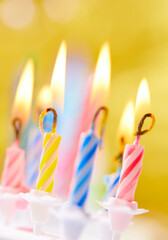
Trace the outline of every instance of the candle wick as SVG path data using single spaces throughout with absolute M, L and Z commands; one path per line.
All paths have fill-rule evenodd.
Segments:
M 149 132 L 153 127 L 155 122 L 155 118 L 153 114 L 152 113 L 148 113 L 144 115 L 139 123 L 138 128 L 138 130 L 134 135 L 138 136 L 143 135 Z M 150 125 L 148 129 L 142 130 L 143 125 L 146 118 L 148 118 L 149 116 L 152 120 Z
M 54 117 L 53 122 L 51 133 L 55 133 L 56 132 L 57 120 L 57 113 L 55 109 L 50 107 L 51 108 L 48 108 L 45 110 L 40 114 L 39 123 L 40 129 L 42 133 L 43 134 L 44 134 L 43 123 L 43 119 L 46 114 L 50 111 L 53 112 Z
M 20 118 L 16 118 L 12 120 L 12 125 L 14 128 L 15 133 L 15 137 L 16 141 L 19 141 L 20 137 L 21 130 L 22 124 L 22 122 Z
M 99 107 L 95 113 L 93 118 L 92 123 L 91 129 L 94 131 L 95 129 L 95 123 L 99 115 L 103 110 L 104 113 L 103 118 L 101 122 L 100 133 L 100 141 L 101 139 L 100 144 L 100 148 L 101 148 L 103 136 L 104 136 L 104 132 L 105 124 L 107 119 L 108 113 L 108 108 L 104 106 L 100 106 L 102 107 Z
M 136 145 L 138 145 L 140 140 L 140 135 L 137 135 L 134 143 Z

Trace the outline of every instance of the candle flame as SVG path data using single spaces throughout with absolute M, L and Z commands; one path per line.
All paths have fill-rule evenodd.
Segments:
M 127 144 L 132 138 L 134 130 L 134 106 L 132 101 L 129 101 L 126 106 L 123 112 L 120 122 L 118 135 L 119 137 L 119 139 L 123 137 L 125 140 Z
M 101 48 L 95 72 L 93 81 L 93 85 L 91 95 L 91 102 L 96 98 L 101 99 L 102 103 L 103 104 L 108 96 L 110 84 L 111 76 L 111 67 L 110 48 L 108 43 L 105 43 Z
M 37 108 L 39 111 L 40 112 L 47 108 L 52 106 L 52 100 L 53 102 L 51 87 L 48 85 L 44 85 L 39 92 L 37 96 L 37 102 L 36 104 Z
M 136 111 L 136 123 L 138 120 L 138 123 L 143 116 L 145 114 L 149 111 L 150 101 L 150 96 L 148 84 L 146 79 L 142 79 L 141 83 L 140 83 L 137 95 L 136 102 L 135 113 Z
M 19 118 L 22 122 L 23 124 L 27 124 L 27 123 L 29 119 L 32 101 L 33 90 L 34 80 L 34 64 L 32 59 L 29 59 L 26 64 L 21 75 L 17 89 L 14 101 L 12 112 L 12 119 Z
M 61 45 L 57 56 L 53 73 L 51 82 L 51 86 L 53 93 L 53 97 L 54 105 L 58 106 L 61 110 L 62 111 L 63 111 L 64 105 L 65 86 L 66 66 L 66 57 L 67 47 L 65 41 L 63 41 Z

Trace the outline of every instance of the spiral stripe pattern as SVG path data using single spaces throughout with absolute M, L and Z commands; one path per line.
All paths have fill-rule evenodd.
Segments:
M 2 185 L 8 187 L 17 188 L 23 185 L 24 181 L 24 175 L 25 159 L 25 155 L 24 150 L 14 145 L 7 149 L 6 160 L 5 158 L 5 163 L 2 175 Z
M 124 154 L 123 159 L 123 165 L 121 173 L 120 181 L 119 182 L 119 186 L 117 191 L 116 198 L 122 199 L 127 201 L 132 202 L 134 198 L 135 191 L 140 173 L 141 172 L 143 155 L 144 153 L 144 147 L 139 145 L 133 144 L 135 145 L 126 145 Z
M 39 175 L 37 181 L 37 185 L 36 189 L 39 190 L 48 192 L 52 192 L 54 185 L 55 176 L 56 172 L 56 168 L 58 160 L 58 152 L 61 140 L 61 138 L 58 134 L 54 133 L 48 133 L 46 134 L 45 134 L 43 146 L 43 151 L 41 157 L 39 172 Z
M 88 194 L 91 177 L 92 172 L 93 168 L 93 164 L 96 151 L 99 145 L 100 141 L 96 136 L 93 131 L 89 131 L 89 133 L 83 134 L 81 141 L 80 140 L 81 144 L 80 150 L 77 156 L 77 160 L 78 166 L 76 170 L 74 182 L 72 192 L 70 196 L 70 202 L 80 207 L 84 207 L 87 197 Z
M 107 188 L 104 198 L 104 200 L 108 200 L 110 196 L 111 197 L 115 197 L 116 195 L 117 190 L 118 188 L 120 177 L 121 172 L 121 168 L 119 168 L 118 171 L 110 175 L 105 176 L 104 178 L 104 182 Z
M 30 187 L 35 187 L 36 182 L 38 175 L 39 170 L 40 158 L 42 151 L 42 135 L 38 128 L 33 128 L 29 136 L 29 141 L 27 149 L 27 164 L 26 171 L 27 169 L 26 179 L 27 185 Z

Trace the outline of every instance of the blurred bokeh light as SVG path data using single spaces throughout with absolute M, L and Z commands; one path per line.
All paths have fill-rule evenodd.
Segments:
M 80 6 L 80 0 L 70 0 L 72 1 L 66 0 L 43 0 L 43 5 L 46 12 L 46 13 L 51 20 L 61 23 L 64 23 L 69 21 L 76 17 L 77 14 Z
M 30 23 L 35 13 L 35 6 L 33 1 L 31 0 L 6 0 L 2 2 L 0 6 L 1 17 L 3 22 L 8 26 L 15 29 L 19 29 L 24 27 Z

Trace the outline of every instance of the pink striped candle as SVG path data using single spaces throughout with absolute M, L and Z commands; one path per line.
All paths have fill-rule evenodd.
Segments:
M 138 180 L 142 167 L 142 162 L 144 151 L 144 146 L 140 146 L 139 143 L 140 136 L 137 136 L 136 140 L 133 145 L 126 145 L 123 158 L 123 163 L 120 180 L 119 182 L 119 186 L 117 191 L 116 198 L 123 199 L 127 201 L 131 202 L 133 201 L 136 188 Z
M 20 78 L 15 97 L 13 105 L 12 114 L 12 122 L 15 132 L 16 138 L 12 146 L 7 149 L 5 162 L 2 177 L 2 184 L 4 189 L 9 188 L 9 190 L 21 192 L 19 191 L 26 191 L 30 190 L 27 187 L 23 186 L 24 182 L 25 171 L 25 153 L 23 149 L 19 148 L 19 143 L 21 130 L 22 126 L 26 126 L 29 120 L 30 113 L 32 100 L 34 80 L 34 64 L 32 59 L 29 59 L 26 64 Z
M 7 149 L 5 162 L 3 171 L 2 176 L 2 185 L 5 187 L 12 188 L 20 190 L 24 184 L 24 178 L 25 160 L 25 153 L 23 149 L 19 148 L 19 144 L 17 140 L 12 144 L 12 146 Z
M 14 119 L 13 121 L 13 125 L 15 130 L 16 138 L 11 147 L 8 148 L 6 152 L 6 156 L 3 170 L 2 175 L 2 187 L 1 191 L 4 192 L 16 193 L 19 192 L 25 192 L 29 191 L 29 187 L 24 186 L 25 168 L 25 151 L 19 147 L 19 139 L 21 128 L 21 120 L 19 119 Z
M 153 127 L 154 121 L 154 116 L 151 114 L 146 114 L 142 119 L 139 125 L 136 139 L 133 145 L 126 145 L 124 152 L 123 159 L 123 164 L 121 172 L 121 178 L 120 176 L 119 186 L 116 194 L 116 198 L 124 200 L 128 202 L 132 202 L 133 201 L 136 188 L 139 176 L 141 172 L 142 166 L 142 161 L 144 153 L 144 146 L 139 145 L 140 135 L 141 135 L 147 132 Z M 147 117 L 151 117 L 152 119 L 152 123 L 149 129 L 147 130 L 141 131 L 142 126 L 144 122 L 144 121 Z

